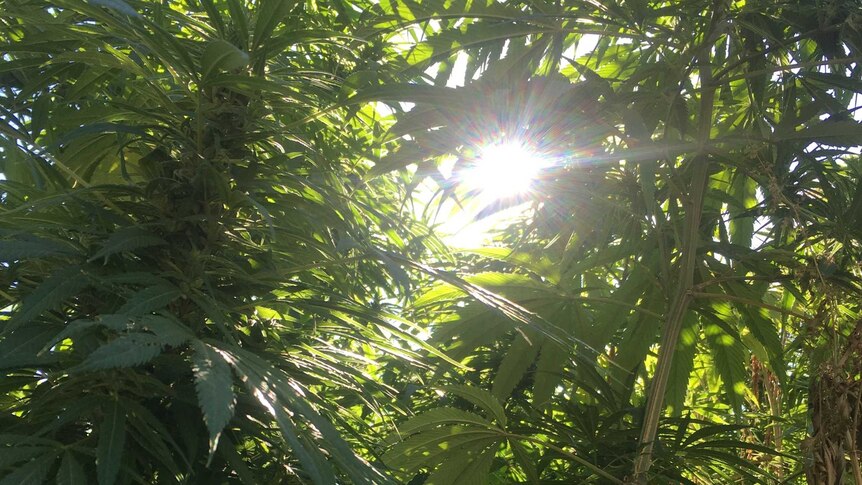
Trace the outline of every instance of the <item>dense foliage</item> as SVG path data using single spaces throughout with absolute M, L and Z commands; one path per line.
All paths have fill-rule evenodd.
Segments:
M 862 5 L 856 0 L 512 1 L 171 0 L 0 0 L 0 299 L 0 484 L 77 483 L 692 483 L 862 483 L 857 436 L 862 438 L 862 159 L 862 124 L 856 111 L 862 87 Z M 527 194 L 481 207 L 477 219 L 521 203 L 523 209 L 480 248 L 451 250 L 436 233 L 434 216 L 476 199 L 476 191 L 458 182 L 487 142 L 515 139 L 552 160 Z

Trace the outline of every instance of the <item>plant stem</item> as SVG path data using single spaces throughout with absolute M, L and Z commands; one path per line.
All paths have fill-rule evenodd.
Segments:
M 714 39 L 713 32 L 718 11 L 713 21 L 713 27 L 705 36 L 705 43 L 698 51 L 698 61 L 701 84 L 704 88 L 701 94 L 698 140 L 701 147 L 698 154 L 690 161 L 693 166 L 688 196 L 684 200 L 686 219 L 680 256 L 681 262 L 678 277 L 678 285 L 673 297 L 660 344 L 656 369 L 649 391 L 639 442 L 640 451 L 634 462 L 633 482 L 639 484 L 647 484 L 647 475 L 652 463 L 653 446 L 657 433 L 659 422 L 664 406 L 664 400 L 674 354 L 683 323 L 691 298 L 690 292 L 693 282 L 699 238 L 699 231 L 703 202 L 709 175 L 709 158 L 704 149 L 708 144 L 710 137 L 715 90 L 712 80 L 712 70 L 710 63 L 708 47 Z

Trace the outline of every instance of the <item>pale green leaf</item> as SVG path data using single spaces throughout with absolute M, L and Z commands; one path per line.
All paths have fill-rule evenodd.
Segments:
M 242 51 L 229 42 L 220 39 L 216 39 L 208 42 L 201 59 L 201 79 L 207 79 L 223 70 L 234 70 L 248 66 L 249 58 L 248 54 Z

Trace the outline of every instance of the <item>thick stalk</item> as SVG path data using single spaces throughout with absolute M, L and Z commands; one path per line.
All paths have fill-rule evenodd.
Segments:
M 664 400 L 673 358 L 685 315 L 690 304 L 699 238 L 699 230 L 704 196 L 709 174 L 709 160 L 707 155 L 702 151 L 690 161 L 693 165 L 688 196 L 684 198 L 686 220 L 682 245 L 680 252 L 681 261 L 678 277 L 678 285 L 673 296 L 661 339 L 656 370 L 650 388 L 639 442 L 640 450 L 634 464 L 634 483 L 643 484 L 647 483 L 647 475 L 652 463 L 652 454 L 660 417 L 664 408 Z M 702 147 L 707 146 L 710 133 L 715 89 L 712 85 L 711 67 L 709 63 L 709 49 L 701 49 L 701 55 L 698 55 L 700 80 L 704 88 L 702 92 L 698 136 Z

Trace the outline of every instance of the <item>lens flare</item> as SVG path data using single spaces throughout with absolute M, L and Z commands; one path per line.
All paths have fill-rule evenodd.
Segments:
M 496 200 L 525 193 L 530 189 L 534 180 L 542 169 L 548 165 L 548 161 L 529 147 L 520 142 L 506 141 L 489 145 L 483 148 L 473 166 L 466 170 L 462 177 L 463 184 L 470 190 L 478 192 L 484 200 Z

